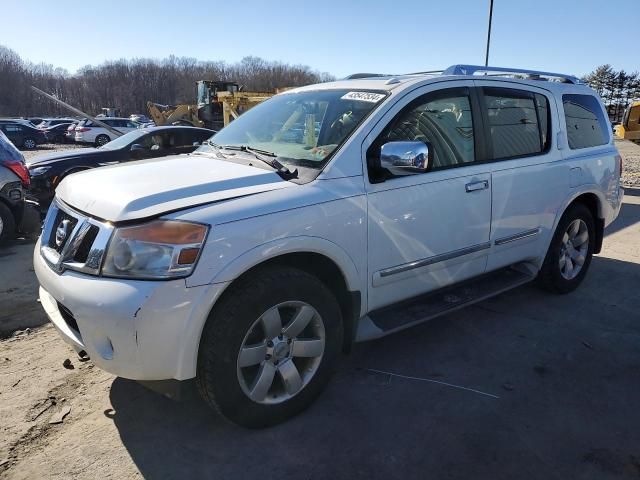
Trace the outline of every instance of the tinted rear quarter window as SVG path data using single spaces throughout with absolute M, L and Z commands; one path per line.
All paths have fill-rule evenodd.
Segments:
M 607 121 L 604 117 L 602 109 L 597 99 L 593 95 L 571 94 L 567 94 L 562 96 L 569 147 L 572 149 L 579 149 L 607 144 L 609 140 Z

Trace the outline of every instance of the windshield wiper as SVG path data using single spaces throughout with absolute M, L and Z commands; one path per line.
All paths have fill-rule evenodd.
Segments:
M 212 147 L 216 150 L 217 154 L 224 159 L 228 158 L 222 152 L 222 147 L 209 140 L 205 140 L 201 145 L 206 145 Z
M 278 156 L 274 153 L 249 147 L 245 145 L 230 145 L 220 146 L 213 144 L 216 147 L 220 149 L 233 150 L 240 151 L 252 154 L 255 158 L 272 167 L 276 172 L 279 175 L 285 180 L 289 180 L 298 176 L 298 172 L 297 168 L 292 171 L 278 160 Z

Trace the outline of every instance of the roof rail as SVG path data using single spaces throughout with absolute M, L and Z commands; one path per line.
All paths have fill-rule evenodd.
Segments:
M 546 80 L 546 78 L 554 78 L 564 83 L 578 84 L 582 83 L 577 77 L 569 75 L 557 73 L 539 71 L 513 68 L 506 68 L 486 66 L 468 65 L 453 65 L 444 70 L 443 75 L 473 75 L 478 72 L 482 72 L 486 74 L 502 74 L 506 75 L 513 74 L 525 75 L 527 79 L 536 80 Z
M 348 75 L 343 79 L 345 80 L 356 79 L 373 78 L 387 76 L 386 74 L 376 73 L 356 73 Z

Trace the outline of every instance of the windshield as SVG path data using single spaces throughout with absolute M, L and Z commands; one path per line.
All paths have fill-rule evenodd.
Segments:
M 242 115 L 212 137 L 211 142 L 219 146 L 244 146 L 273 153 L 284 163 L 298 164 L 313 168 L 322 168 L 336 148 L 343 143 L 367 115 L 386 97 L 385 93 L 366 91 L 338 90 L 322 90 L 297 93 L 287 93 L 276 96 L 260 104 Z M 197 152 L 205 152 L 216 148 L 205 144 L 199 148 Z
M 118 137 L 104 145 L 98 148 L 109 150 L 116 150 L 125 147 L 144 135 L 149 132 L 145 130 L 135 130 Z

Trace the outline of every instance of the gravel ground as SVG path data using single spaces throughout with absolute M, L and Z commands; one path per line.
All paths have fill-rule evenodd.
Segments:
M 627 140 L 616 140 L 615 143 L 623 159 L 623 167 L 622 184 L 626 186 L 631 186 L 636 187 L 640 186 L 640 145 L 635 144 Z

